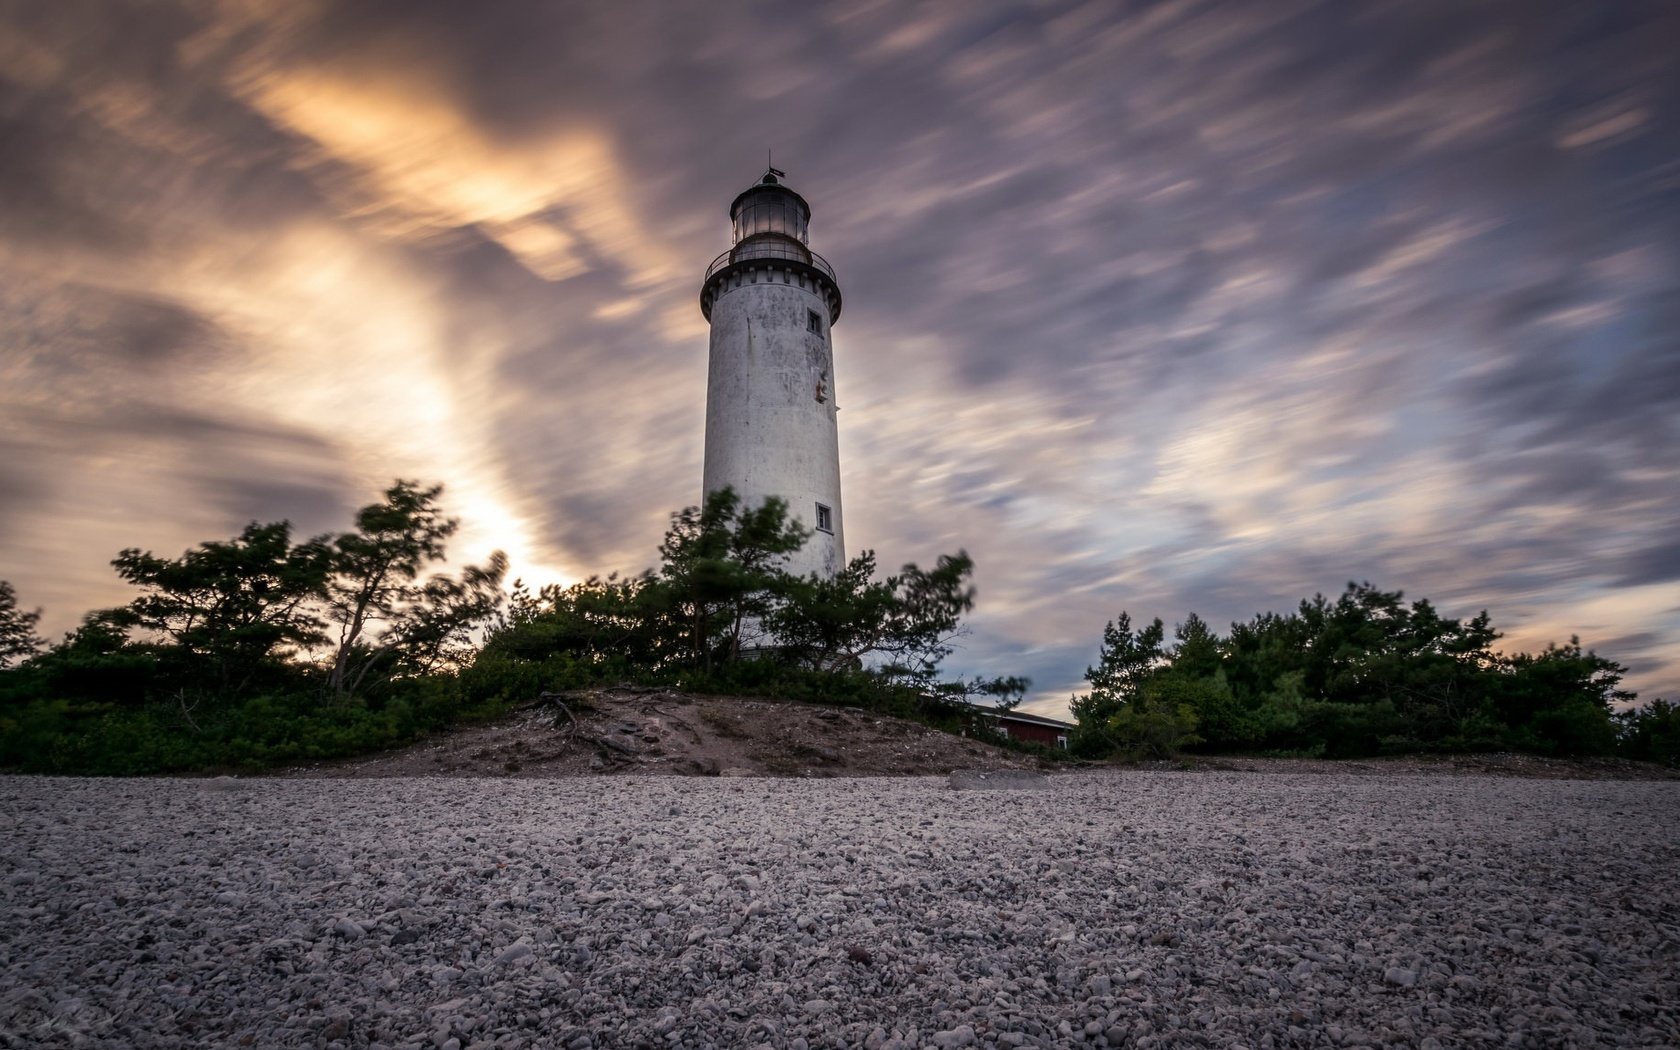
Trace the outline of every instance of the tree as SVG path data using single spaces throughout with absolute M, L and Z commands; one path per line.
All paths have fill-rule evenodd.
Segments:
M 960 550 L 954 555 L 938 555 L 933 569 L 924 570 L 914 563 L 907 563 L 890 582 L 894 597 L 885 632 L 877 649 L 889 659 L 882 673 L 921 688 L 933 683 L 942 660 L 952 652 L 954 639 L 962 633 L 961 618 L 974 607 L 975 592 L 970 583 L 975 565 L 966 551 Z
M 1550 645 L 1539 655 L 1520 654 L 1502 659 L 1495 707 L 1512 731 L 1515 742 L 1524 749 L 1563 754 L 1606 754 L 1613 750 L 1617 739 L 1610 715 L 1616 706 L 1636 700 L 1636 694 L 1619 688 L 1627 668 L 1590 650 L 1583 650 L 1576 636 L 1566 646 Z
M 1123 742 L 1115 736 L 1115 718 L 1139 698 L 1143 683 L 1163 662 L 1164 623 L 1158 618 L 1143 628 L 1133 630 L 1128 612 L 1123 611 L 1117 619 L 1105 625 L 1098 664 L 1087 668 L 1084 677 L 1091 687 L 1088 693 L 1074 697 L 1070 706 L 1078 724 L 1070 742 L 1070 749 L 1088 755 L 1100 755 L 1112 750 Z
M 675 514 L 660 548 L 663 563 L 659 578 L 662 591 L 668 596 L 673 613 L 684 626 L 686 663 L 710 673 L 716 662 L 730 662 L 741 657 L 746 641 L 762 641 L 762 626 L 789 577 L 783 569 L 787 555 L 799 549 L 811 534 L 795 520 L 788 520 L 786 502 L 772 496 L 757 508 L 743 508 L 736 493 L 727 487 L 709 494 L 702 508 L 689 507 Z
M 426 675 L 446 666 L 459 667 L 470 661 L 474 651 L 470 643 L 473 632 L 495 619 L 506 596 L 502 588 L 508 565 L 505 553 L 495 550 L 485 566 L 467 566 L 458 578 L 438 573 L 422 587 L 416 600 L 404 608 L 382 638 L 382 649 L 393 654 L 395 669 L 406 674 Z
M 1223 669 L 1224 647 L 1218 635 L 1193 611 L 1185 621 L 1175 626 L 1175 645 L 1168 657 L 1174 670 L 1194 678 L 1212 677 Z
M 664 671 L 670 659 L 666 607 L 652 572 L 630 577 L 594 576 L 565 588 L 548 584 L 534 597 L 519 580 L 513 586 L 508 617 L 487 636 L 483 652 L 494 656 L 538 662 L 561 652 L 577 658 L 582 665 L 603 668 L 610 664 Z
M 1477 700 L 1472 686 L 1481 672 L 1496 662 L 1490 646 L 1498 638 L 1485 611 L 1468 622 L 1441 617 L 1426 599 L 1404 604 L 1402 591 L 1384 592 L 1370 583 L 1351 583 L 1333 604 L 1320 595 L 1301 604 L 1299 618 L 1305 633 L 1301 667 L 1309 687 L 1324 699 L 1344 703 L 1390 703 L 1430 736 L 1443 735 Z
M 874 551 L 864 551 L 830 579 L 814 575 L 790 582 L 767 624 L 788 658 L 820 671 L 836 672 L 863 667 L 872 657 L 878 661 L 877 674 L 920 689 L 931 684 L 961 627 L 961 617 L 973 608 L 975 591 L 971 584 L 974 563 L 965 551 L 939 557 L 930 571 L 910 562 L 885 580 L 875 580 L 876 563 Z
M 910 562 L 889 578 L 877 579 L 875 553 L 865 550 L 833 576 L 793 577 L 783 567 L 786 557 L 808 539 L 809 532 L 788 517 L 784 501 L 771 498 L 757 508 L 743 509 L 732 490 L 711 493 L 705 505 L 676 512 L 661 545 L 660 571 L 626 579 L 594 577 L 564 589 L 549 586 L 536 595 L 516 582 L 510 612 L 487 639 L 479 670 L 520 676 L 517 665 L 549 665 L 551 678 L 573 680 L 603 675 L 666 682 L 681 672 L 699 671 L 715 686 L 835 697 L 837 688 L 861 702 L 914 708 L 939 701 L 966 710 L 966 697 L 984 695 L 1008 703 L 1027 687 L 1024 678 L 938 683 L 935 675 L 974 600 L 973 562 L 965 552 L 940 557 L 930 570 Z
M 1655 698 L 1642 707 L 1631 707 L 1615 715 L 1617 726 L 1621 753 L 1632 759 L 1658 763 L 1671 767 L 1680 766 L 1680 705 L 1673 704 L 1662 698 Z
M 321 624 L 309 604 L 322 593 L 330 555 L 321 538 L 293 546 L 288 522 L 261 524 L 252 522 L 233 541 L 204 543 L 173 560 L 132 548 L 123 550 L 112 563 L 122 578 L 145 590 L 126 607 L 129 623 L 166 637 L 225 687 L 238 689 L 257 667 L 277 656 L 284 646 L 306 647 L 320 639 Z
M 1123 611 L 1117 619 L 1105 625 L 1098 664 L 1087 668 L 1084 676 L 1091 688 L 1085 696 L 1075 699 L 1073 712 L 1082 724 L 1087 720 L 1103 722 L 1125 705 L 1136 698 L 1145 679 L 1163 660 L 1164 623 L 1158 618 L 1134 632 L 1128 612 Z
M 1133 699 L 1109 716 L 1104 728 L 1116 746 L 1124 753 L 1159 759 L 1171 757 L 1182 749 L 1203 742 L 1196 731 L 1199 723 L 1197 705 L 1205 700 L 1202 681 L 1169 674 L 1151 676 Z
M 422 588 L 414 583 L 425 566 L 445 557 L 444 541 L 457 532 L 459 520 L 444 517 L 436 503 L 443 486 L 420 487 L 418 483 L 401 479 L 385 491 L 383 501 L 362 508 L 355 517 L 356 531 L 342 534 L 332 541 L 331 571 L 326 591 L 329 620 L 337 629 L 328 687 L 339 701 L 346 701 L 386 649 L 369 643 L 404 610 L 422 599 Z
M 35 654 L 46 643 L 33 632 L 41 617 L 40 609 L 27 612 L 19 609 L 13 585 L 8 581 L 0 580 L 0 670 L 10 666 L 15 662 L 22 662 Z
M 834 672 L 862 666 L 865 657 L 877 651 L 886 637 L 897 599 L 897 578 L 875 581 L 876 561 L 874 552 L 867 550 L 858 555 L 832 577 L 813 575 L 788 582 L 784 600 L 772 611 L 766 626 L 791 660 L 820 671 Z
M 1186 707 L 1194 716 L 1194 730 L 1201 742 L 1213 747 L 1245 745 L 1253 740 L 1253 720 L 1238 702 L 1229 684 L 1226 671 L 1226 643 L 1193 611 L 1185 621 L 1175 627 L 1175 644 L 1167 656 L 1168 665 L 1151 675 L 1145 685 L 1145 691 L 1153 703 Z M 1180 741 L 1181 746 L 1190 746 L 1190 734 L 1187 730 Z

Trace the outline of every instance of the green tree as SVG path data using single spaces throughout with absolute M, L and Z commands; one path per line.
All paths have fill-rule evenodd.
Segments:
M 486 637 L 484 653 L 519 660 L 540 661 L 556 654 L 569 654 L 585 666 L 669 670 L 670 655 L 666 637 L 670 634 L 665 607 L 652 572 L 630 577 L 593 576 L 565 588 L 549 584 L 533 597 L 518 580 L 513 587 L 508 617 Z
M 962 617 L 974 608 L 975 591 L 970 583 L 975 565 L 966 551 L 960 550 L 954 555 L 939 555 L 932 569 L 924 570 L 914 563 L 907 563 L 890 582 L 895 599 L 884 638 L 876 651 L 888 656 L 884 673 L 920 687 L 932 683 L 944 658 L 952 652 L 954 639 L 960 635 Z
M 233 541 L 204 543 L 171 560 L 132 548 L 123 550 L 112 563 L 121 577 L 144 591 L 126 607 L 127 625 L 154 631 L 168 639 L 221 686 L 239 691 L 254 671 L 283 653 L 284 646 L 305 647 L 319 640 L 322 626 L 310 603 L 322 593 L 330 554 L 320 539 L 293 546 L 288 522 L 261 524 L 252 522 Z
M 1097 666 L 1087 668 L 1084 677 L 1090 687 L 1089 692 L 1074 702 L 1074 713 L 1081 723 L 1090 720 L 1100 724 L 1136 697 L 1143 682 L 1163 661 L 1164 623 L 1158 618 L 1134 632 L 1128 612 L 1123 611 L 1118 618 L 1105 625 Z
M 702 508 L 689 507 L 675 514 L 660 548 L 663 563 L 658 580 L 675 618 L 684 625 L 686 664 L 709 674 L 716 664 L 738 660 L 745 649 L 768 641 L 763 634 L 763 619 L 771 612 L 788 578 L 783 568 L 788 555 L 802 547 L 811 533 L 789 518 L 785 501 L 771 496 L 758 508 L 743 508 L 737 494 L 728 487 L 709 494 Z
M 1199 723 L 1197 706 L 1203 699 L 1204 681 L 1168 674 L 1152 676 L 1143 686 L 1139 694 L 1109 717 L 1104 728 L 1116 747 L 1124 753 L 1158 759 L 1171 757 L 1181 750 L 1203 741 L 1196 731 Z
M 1320 595 L 1301 605 L 1299 616 L 1306 634 L 1302 665 L 1308 687 L 1325 700 L 1363 704 L 1388 702 L 1427 738 L 1439 738 L 1481 701 L 1477 691 L 1483 672 L 1497 662 L 1490 645 L 1498 638 L 1485 611 L 1467 622 L 1442 617 L 1426 599 L 1404 605 L 1402 591 L 1384 592 L 1368 583 L 1351 584 L 1333 604 Z
M 1074 697 L 1070 705 L 1077 724 L 1070 740 L 1070 749 L 1080 754 L 1099 755 L 1111 751 L 1121 743 L 1112 730 L 1115 717 L 1138 698 L 1143 683 L 1163 662 L 1164 623 L 1158 618 L 1134 631 L 1128 611 L 1123 611 L 1118 618 L 1105 625 L 1097 666 L 1087 668 L 1084 676 L 1090 687 L 1089 692 Z
M 864 659 L 887 645 L 898 603 L 898 579 L 875 580 L 876 562 L 874 551 L 863 551 L 832 577 L 813 575 L 788 581 L 781 601 L 769 614 L 766 625 L 789 658 L 819 671 L 835 672 L 863 666 Z
M 1173 669 L 1192 678 L 1210 678 L 1222 671 L 1224 660 L 1224 645 L 1219 636 L 1193 611 L 1185 621 L 1175 626 L 1175 643 L 1168 657 Z
M 1089 695 L 1091 704 L 1098 708 L 1117 708 L 1134 698 L 1145 679 L 1161 664 L 1163 657 L 1164 624 L 1158 617 L 1148 625 L 1133 631 L 1128 613 L 1123 611 L 1117 619 L 1105 625 L 1098 663 L 1095 667 L 1088 667 L 1084 677 L 1091 687 Z
M 1485 611 L 1465 621 L 1441 616 L 1427 600 L 1404 603 L 1402 591 L 1384 591 L 1367 583 L 1351 583 L 1334 602 L 1320 594 L 1302 602 L 1293 614 L 1262 613 L 1246 624 L 1233 624 L 1223 665 L 1236 707 L 1240 740 L 1269 747 L 1321 750 L 1332 746 L 1326 733 L 1336 738 L 1335 748 L 1360 752 L 1460 746 L 1469 741 L 1485 742 L 1494 723 L 1490 709 L 1500 660 L 1490 647 L 1499 637 Z M 1210 741 L 1226 739 L 1228 730 L 1214 722 L 1203 722 Z M 1278 699 L 1299 696 L 1300 703 Z
M 535 595 L 516 582 L 509 614 L 487 640 L 479 671 L 530 681 L 509 664 L 553 664 L 555 678 L 587 674 L 660 681 L 694 671 L 708 687 L 781 691 L 788 695 L 845 695 L 857 702 L 909 708 L 938 701 L 955 711 L 964 697 L 981 694 L 1004 701 L 1024 688 L 1024 680 L 1004 679 L 938 684 L 936 674 L 974 601 L 973 562 L 965 552 L 940 557 L 930 570 L 911 563 L 885 579 L 877 579 L 874 552 L 861 553 L 833 577 L 793 577 L 782 568 L 787 555 L 804 543 L 810 533 L 787 518 L 785 504 L 776 498 L 745 511 L 731 490 L 711 494 L 705 506 L 677 512 L 662 543 L 660 572 L 626 579 L 594 577 L 565 589 L 550 587 Z
M 476 650 L 471 643 L 475 632 L 491 623 L 498 615 L 506 598 L 502 585 L 508 565 L 505 553 L 495 550 L 484 566 L 466 566 L 458 577 L 441 574 L 432 576 L 421 588 L 415 600 L 402 609 L 381 639 L 381 648 L 392 654 L 395 671 L 411 675 L 426 675 L 444 668 L 458 668 L 470 662 Z
M 1307 654 L 1312 640 L 1301 616 L 1264 612 L 1245 623 L 1233 623 L 1226 644 L 1225 673 L 1234 695 L 1245 709 L 1254 710 L 1289 675 L 1298 679 L 1294 689 L 1305 695 Z
M 932 569 L 925 570 L 914 563 L 905 564 L 897 574 L 877 581 L 874 551 L 864 551 L 832 578 L 813 576 L 789 581 L 766 623 L 784 653 L 793 661 L 820 671 L 837 672 L 874 665 L 874 671 L 885 679 L 914 688 L 930 687 L 961 628 L 962 617 L 973 608 L 975 592 L 971 582 L 974 564 L 966 551 L 940 556 Z
M 32 656 L 46 643 L 34 633 L 41 616 L 41 610 L 27 611 L 21 610 L 18 606 L 14 586 L 8 581 L 0 580 L 0 669 L 7 668 Z
M 1615 715 L 1619 738 L 1619 750 L 1624 756 L 1637 760 L 1659 763 L 1671 767 L 1680 766 L 1680 705 L 1672 704 L 1662 698 L 1655 698 L 1642 707 L 1631 707 Z
M 1247 746 L 1254 737 L 1253 719 L 1237 700 L 1226 675 L 1226 643 L 1194 612 L 1174 628 L 1175 644 L 1167 655 L 1168 665 L 1153 675 L 1147 685 L 1151 698 L 1163 703 L 1187 707 L 1195 716 L 1194 730 L 1200 741 L 1215 749 Z
M 1619 705 L 1634 701 L 1636 694 L 1619 688 L 1627 668 L 1580 646 L 1579 638 L 1574 636 L 1566 646 L 1550 645 L 1538 655 L 1518 654 L 1501 660 L 1501 674 L 1495 701 L 1496 709 L 1512 732 L 1512 742 L 1523 749 L 1566 755 L 1608 754 L 1615 748 L 1616 730 L 1610 714 Z
M 423 587 L 415 581 L 427 565 L 445 558 L 445 541 L 458 530 L 459 520 L 445 517 L 437 504 L 443 486 L 421 487 L 417 482 L 400 480 L 385 491 L 383 501 L 363 507 L 355 517 L 355 531 L 342 534 L 332 541 L 331 570 L 326 589 L 327 618 L 336 632 L 327 687 L 338 701 L 348 700 L 375 664 L 389 654 L 389 646 L 374 644 L 374 640 L 423 599 Z

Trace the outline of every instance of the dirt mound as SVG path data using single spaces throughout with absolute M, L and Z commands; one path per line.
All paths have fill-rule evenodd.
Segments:
M 654 689 L 620 687 L 559 694 L 492 724 L 471 727 L 382 754 L 286 771 L 287 776 L 368 778 L 422 776 L 548 778 L 597 774 L 648 774 L 817 777 L 944 774 L 957 769 L 1033 768 L 1038 764 L 1029 756 L 885 715 L 770 699 L 704 696 Z
M 561 694 L 488 725 L 467 727 L 390 752 L 279 772 L 277 776 L 355 778 L 435 776 L 541 778 L 625 774 L 801 777 L 912 776 L 1040 767 L 1033 757 L 896 718 L 863 711 L 769 699 L 695 695 L 666 690 L 623 686 Z M 1189 756 L 1169 761 L 1111 764 L 1116 768 L 1138 771 L 1194 771 L 1281 774 L 1466 776 L 1598 780 L 1680 779 L 1680 771 L 1618 758 L 1561 759 L 1515 754 L 1422 755 L 1356 760 L 1234 756 Z

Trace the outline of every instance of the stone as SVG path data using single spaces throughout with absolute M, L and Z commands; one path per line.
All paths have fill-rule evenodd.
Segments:
M 366 930 L 356 921 L 346 918 L 340 918 L 334 923 L 332 930 L 333 934 L 344 939 L 355 940 L 360 939 L 366 936 Z
M 1418 979 L 1415 971 L 1400 967 L 1391 967 L 1384 973 L 1384 980 L 1387 984 L 1405 988 L 1413 987 Z
M 1044 775 L 1030 770 L 956 770 L 947 777 L 947 786 L 957 790 L 1042 790 L 1051 787 L 1050 779 Z
M 517 943 L 510 946 L 497 955 L 494 960 L 495 965 L 506 965 L 530 957 L 534 954 L 533 949 L 527 944 Z

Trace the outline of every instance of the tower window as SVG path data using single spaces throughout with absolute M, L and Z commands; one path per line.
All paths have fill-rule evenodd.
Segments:
M 832 534 L 833 530 L 832 523 L 832 511 L 828 506 L 818 503 L 816 507 L 816 527 L 818 531 Z
M 814 311 L 808 311 L 808 328 L 811 332 L 820 334 L 822 331 L 822 321 L 820 315 Z

